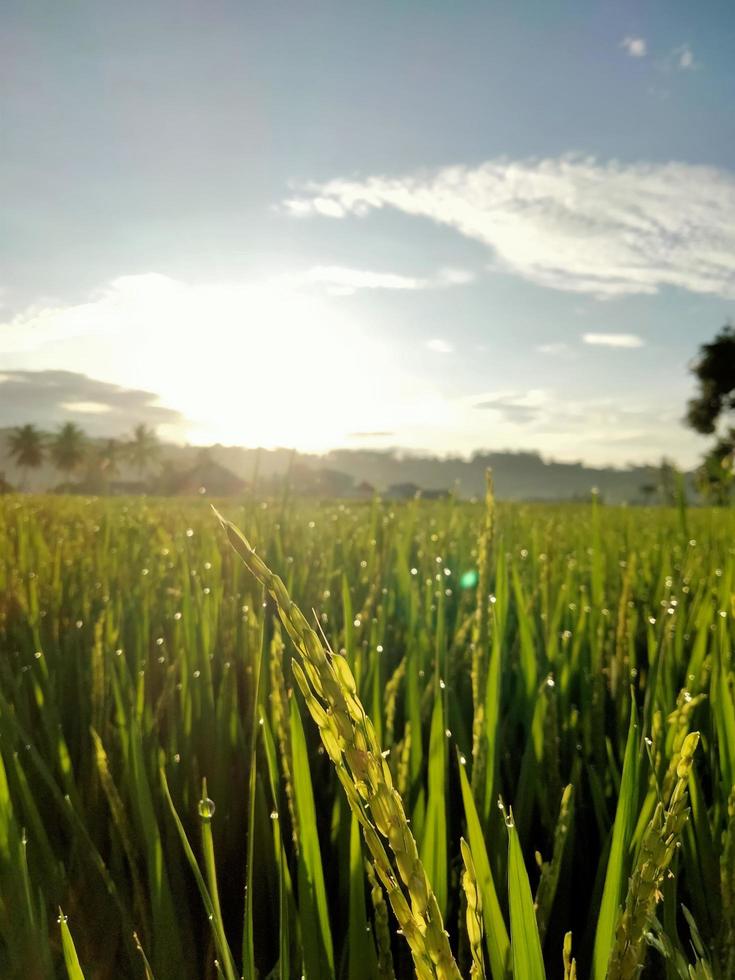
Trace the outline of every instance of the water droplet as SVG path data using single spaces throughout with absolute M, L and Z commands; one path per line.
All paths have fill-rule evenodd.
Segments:
M 43 655 L 41 651 L 36 651 L 34 654 L 35 659 L 37 659 L 37 660 L 41 659 Z
M 279 819 L 279 815 L 277 811 L 273 810 L 270 814 L 270 820 L 275 821 Z
M 189 538 L 193 537 L 194 533 L 193 529 L 189 527 L 186 531 L 186 536 Z
M 198 806 L 198 812 L 201 819 L 205 821 L 210 821 L 215 813 L 215 804 L 210 798 L 206 797 L 199 801 Z

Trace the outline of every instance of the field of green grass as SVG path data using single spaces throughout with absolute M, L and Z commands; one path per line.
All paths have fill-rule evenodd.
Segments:
M 0 977 L 169 980 L 433 978 L 729 978 L 735 976 L 735 708 L 732 664 L 734 511 L 614 508 L 597 504 L 530 506 L 448 501 L 401 504 L 254 500 L 220 507 L 248 539 L 220 523 L 206 501 L 110 500 L 9 496 L 0 499 Z

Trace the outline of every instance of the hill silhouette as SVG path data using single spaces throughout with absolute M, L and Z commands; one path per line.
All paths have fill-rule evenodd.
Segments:
M 546 501 L 587 498 L 594 487 L 610 503 L 641 503 L 655 498 L 660 479 L 660 465 L 620 467 L 590 467 L 581 462 L 563 462 L 544 459 L 538 452 L 518 451 L 478 451 L 469 457 L 453 456 L 441 457 L 401 450 L 358 450 L 338 449 L 322 454 L 301 453 L 288 449 L 249 448 L 218 445 L 206 447 L 209 458 L 255 489 L 265 493 L 282 483 L 287 474 L 296 491 L 320 492 L 324 495 L 364 495 L 366 486 L 385 494 L 392 487 L 412 484 L 424 491 L 454 490 L 460 497 L 469 498 L 483 494 L 485 469 L 492 468 L 498 498 L 508 500 Z M 203 447 L 162 443 L 160 457 L 162 466 L 181 471 L 191 470 L 201 457 Z M 61 482 L 60 474 L 46 461 L 39 470 L 30 474 L 29 490 L 50 491 Z M 0 474 L 12 485 L 18 485 L 22 476 L 7 452 L 8 429 L 0 429 Z M 120 466 L 119 482 L 139 479 L 129 464 Z M 691 473 L 684 475 L 688 494 L 695 497 Z

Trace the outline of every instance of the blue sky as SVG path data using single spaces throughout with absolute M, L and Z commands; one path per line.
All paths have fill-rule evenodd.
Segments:
M 686 367 L 698 347 L 735 313 L 735 140 L 733 130 L 735 11 L 731 4 L 633 3 L 190 3 L 7 3 L 2 10 L 0 114 L 3 120 L 0 327 L 0 423 L 81 421 L 90 431 L 109 432 L 146 418 L 167 438 L 323 447 L 372 445 L 467 453 L 478 448 L 535 448 L 547 456 L 618 464 L 670 455 L 689 466 L 707 445 L 679 424 L 691 386 Z

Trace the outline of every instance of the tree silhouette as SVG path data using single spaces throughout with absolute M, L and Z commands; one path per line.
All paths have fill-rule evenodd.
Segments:
M 640 486 L 640 492 L 647 504 L 651 503 L 657 492 L 658 488 L 657 484 L 652 482 L 646 482 Z
M 688 402 L 687 423 L 699 433 L 710 434 L 715 432 L 719 421 L 735 408 L 735 329 L 730 325 L 726 325 L 712 341 L 701 346 L 698 358 L 690 369 L 698 380 L 699 390 L 697 396 Z
M 99 468 L 106 480 L 111 480 L 118 475 L 121 462 L 125 454 L 125 446 L 119 439 L 109 438 L 105 442 L 98 451 L 98 456 Z
M 718 433 L 718 439 L 714 447 L 710 450 L 697 474 L 698 486 L 703 493 L 716 503 L 727 503 L 733 482 L 732 466 L 735 449 L 735 428 L 728 424 L 735 409 L 735 330 L 732 325 L 726 325 L 711 342 L 701 346 L 697 360 L 690 367 L 698 382 L 698 394 L 688 402 L 686 421 L 696 431 L 703 434 Z
M 698 489 L 704 497 L 714 504 L 722 506 L 728 503 L 732 489 L 735 476 L 733 472 L 733 441 L 731 436 L 719 440 L 707 455 L 696 473 L 696 484 Z
M 126 445 L 127 454 L 131 463 L 137 470 L 141 476 L 160 458 L 160 446 L 154 430 L 141 423 L 135 427 L 131 440 Z
M 32 469 L 38 469 L 43 463 L 46 447 L 45 442 L 46 438 L 44 433 L 31 424 L 27 424 L 16 428 L 9 433 L 8 442 L 9 454 L 15 461 L 22 471 L 22 487 L 27 490 L 28 472 Z
M 78 470 L 85 458 L 87 451 L 87 442 L 86 437 L 82 429 L 72 422 L 68 422 L 61 427 L 53 437 L 50 446 L 51 459 L 58 470 L 69 476 Z

